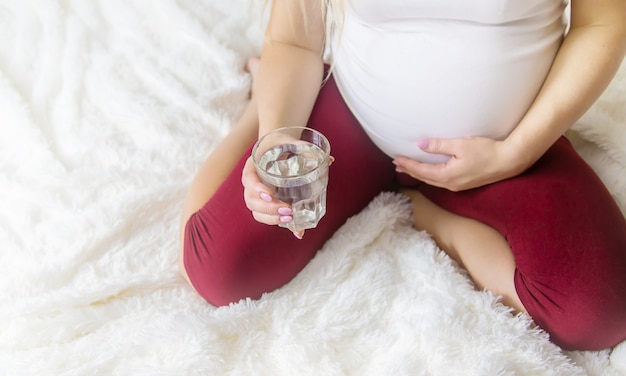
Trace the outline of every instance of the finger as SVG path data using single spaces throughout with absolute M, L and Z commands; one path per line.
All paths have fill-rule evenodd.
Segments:
M 422 163 L 406 157 L 397 157 L 393 162 L 396 166 L 396 171 L 399 172 L 408 174 L 415 178 L 420 180 L 429 179 L 438 179 L 441 175 L 446 167 L 446 164 L 436 164 Z
M 436 165 L 420 164 L 419 166 L 415 166 L 416 168 L 406 172 L 414 178 L 423 182 L 429 185 L 447 189 L 451 191 L 458 191 L 464 188 L 458 178 L 448 166 L 444 165 Z
M 286 203 L 276 200 L 273 196 L 273 190 L 262 182 L 259 177 L 254 166 L 251 158 L 249 158 L 243 168 L 241 182 L 244 187 L 244 198 L 247 204 L 256 202 L 256 204 L 252 206 L 247 206 L 251 210 L 256 210 L 264 205 L 260 201 L 267 203 L 274 203 L 280 206 L 288 206 Z M 265 211 L 269 213 L 269 209 Z
M 430 164 L 417 162 L 409 159 L 403 159 L 403 160 L 394 161 L 397 165 L 396 171 L 410 175 L 412 177 L 429 185 L 448 189 L 454 191 L 458 190 L 458 187 L 454 185 L 453 173 L 449 165 L 443 164 L 434 165 Z
M 430 139 L 426 140 L 421 140 L 417 141 L 416 145 L 423 151 L 433 154 L 443 154 L 448 155 L 455 156 L 458 145 L 457 140 L 449 139 Z
M 272 190 L 261 182 L 247 181 L 244 185 L 244 189 L 245 195 L 247 199 L 258 199 L 267 202 L 272 202 L 274 199 L 273 195 Z
M 253 163 L 252 158 L 253 157 L 249 157 L 244 165 L 242 172 L 241 178 L 241 182 L 244 187 L 249 188 L 251 185 L 260 183 L 262 184 L 259 178 Z
M 293 215 L 292 214 L 291 206 L 279 200 L 273 198 L 264 192 L 259 193 L 253 190 L 246 190 L 244 193 L 244 200 L 248 209 L 254 212 L 278 216 L 278 215 L 287 216 Z
M 252 213 L 254 219 L 258 222 L 270 225 L 275 225 L 283 223 L 289 223 L 293 221 L 292 208 L 287 204 L 274 198 L 271 189 L 261 182 L 255 169 L 251 158 L 249 158 L 244 167 L 241 180 L 244 187 L 244 201 L 247 207 Z
M 252 212 L 253 218 L 258 222 L 269 225 L 273 225 L 284 224 L 289 223 L 293 221 L 293 217 L 289 215 L 287 216 L 271 214 L 268 214 L 260 212 Z
M 303 238 L 305 231 L 306 230 L 302 230 L 300 231 L 299 231 L 295 232 L 297 231 L 292 232 L 295 237 L 301 240 Z

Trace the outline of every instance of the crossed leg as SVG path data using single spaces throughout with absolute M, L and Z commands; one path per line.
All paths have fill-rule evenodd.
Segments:
M 238 162 L 241 157 L 258 136 L 258 120 L 256 100 L 253 89 L 250 100 L 240 118 L 223 140 L 215 147 L 200 168 L 191 184 L 184 202 L 181 216 L 180 233 L 180 248 L 178 262 L 180 274 L 189 282 L 189 278 L 185 269 L 183 261 L 185 226 L 190 217 L 204 205 L 214 194 Z M 246 69 L 254 79 L 258 70 L 259 58 L 249 59 Z
M 401 191 L 410 197 L 414 206 L 415 228 L 429 232 L 444 251 L 467 270 L 478 287 L 502 296 L 503 303 L 518 311 L 530 313 L 537 324 L 547 330 L 556 342 L 569 348 L 601 349 L 621 341 L 626 333 L 625 313 L 626 277 L 622 272 L 626 261 L 626 221 L 600 180 L 563 138 L 533 168 L 533 176 L 523 176 L 479 189 L 455 193 L 420 185 L 419 191 L 406 188 Z M 189 280 L 182 260 L 188 255 L 198 284 L 205 290 L 203 296 L 213 295 L 216 305 L 228 304 L 244 297 L 257 297 L 286 283 L 297 274 L 330 236 L 351 216 L 357 213 L 378 193 L 391 187 L 395 176 L 392 161 L 372 144 L 345 105 L 331 79 L 320 97 L 320 108 L 312 114 L 311 121 L 337 140 L 351 139 L 351 144 L 335 143 L 336 162 L 333 167 L 336 178 L 329 185 L 329 199 L 338 214 L 327 216 L 320 226 L 299 243 L 290 235 L 280 239 L 282 231 L 258 225 L 244 207 L 233 208 L 240 198 L 238 177 L 234 171 L 258 134 L 258 119 L 254 94 L 248 107 L 229 135 L 216 147 L 201 167 L 189 190 L 181 218 L 181 273 Z M 191 219 L 196 218 L 192 232 L 207 229 L 205 221 L 212 221 L 212 234 L 220 243 L 214 255 L 207 249 L 201 255 L 195 247 L 205 245 L 202 237 L 197 244 L 185 244 L 185 229 Z M 255 232 L 249 237 L 231 229 L 239 226 Z M 229 213 L 233 222 L 224 227 L 223 216 Z M 195 216 L 209 204 L 213 205 L 201 216 Z M 345 191 L 353 188 L 350 199 L 346 200 Z M 254 79 L 254 59 L 249 66 Z M 253 247 L 250 252 L 241 251 L 241 247 Z M 263 253 L 259 253 L 258 246 L 265 247 Z M 542 184 L 536 184 L 537 173 Z
M 526 312 L 514 286 L 514 275 L 516 266 L 513 254 L 505 238 L 497 231 L 491 227 L 478 221 L 452 213 L 436 205 L 416 189 L 401 189 L 402 193 L 410 197 L 414 208 L 414 226 L 419 230 L 424 230 L 431 234 L 438 245 L 454 260 L 467 271 L 478 288 L 488 290 L 502 297 L 502 303 L 520 312 Z
M 459 216 L 443 209 L 430 201 L 415 189 L 403 189 L 402 192 L 411 198 L 414 208 L 415 227 L 420 230 L 425 230 L 431 234 L 439 246 L 453 259 L 468 270 L 471 277 L 479 288 L 489 290 L 503 297 L 503 303 L 519 311 L 526 311 L 515 291 L 513 280 L 515 265 L 512 253 L 504 237 L 492 228 L 475 220 Z M 258 136 L 258 118 L 256 106 L 256 99 L 252 90 L 251 99 L 244 112 L 227 136 L 216 146 L 200 168 L 190 187 L 183 205 L 181 217 L 179 268 L 182 275 L 189 281 L 183 262 L 183 246 L 185 225 L 191 215 L 202 207 L 215 192 L 237 163 L 240 157 Z M 258 59 L 254 58 L 248 62 L 247 68 L 254 80 L 258 67 Z

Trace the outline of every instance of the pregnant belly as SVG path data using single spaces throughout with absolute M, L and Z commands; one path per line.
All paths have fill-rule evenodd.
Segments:
M 426 154 L 415 145 L 418 140 L 433 138 L 453 138 L 479 136 L 503 139 L 515 128 L 537 95 L 549 70 L 560 41 L 559 34 L 549 38 L 537 38 L 543 42 L 526 41 L 527 35 L 512 34 L 505 29 L 496 32 L 492 29 L 478 27 L 460 30 L 448 27 L 437 30 L 436 26 L 430 25 L 422 32 L 414 30 L 410 33 L 374 31 L 355 23 L 347 29 L 336 64 L 335 78 L 345 100 L 374 142 L 391 157 L 401 155 L 429 163 L 445 162 L 446 157 Z M 358 37 L 353 37 L 352 33 L 359 33 Z

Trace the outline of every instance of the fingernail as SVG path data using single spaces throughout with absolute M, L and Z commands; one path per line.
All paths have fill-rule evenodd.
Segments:
M 281 216 L 280 218 L 280 222 L 283 223 L 288 223 L 292 221 L 294 219 L 290 216 Z
M 261 192 L 260 195 L 261 199 L 267 202 L 271 202 L 272 200 L 271 196 L 268 194 L 264 192 Z
M 282 207 L 278 209 L 278 213 L 281 215 L 285 215 L 285 216 L 293 214 L 292 213 L 292 209 L 287 207 Z
M 418 140 L 416 143 L 417 146 L 421 149 L 423 149 L 428 148 L 429 144 L 429 141 L 427 140 Z
M 303 239 L 304 231 L 299 231 L 301 232 L 293 232 L 293 234 L 297 239 L 301 240 Z

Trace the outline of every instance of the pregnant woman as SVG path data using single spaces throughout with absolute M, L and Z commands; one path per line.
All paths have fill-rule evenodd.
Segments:
M 248 65 L 256 79 L 250 105 L 232 131 L 206 160 L 193 182 L 183 208 L 181 236 L 181 271 L 200 295 L 213 305 L 225 305 L 247 297 L 256 298 L 290 281 L 349 217 L 358 213 L 382 190 L 398 190 L 409 196 L 414 207 L 415 228 L 428 231 L 443 250 L 469 272 L 476 285 L 502 296 L 503 303 L 528 315 L 565 349 L 595 350 L 612 346 L 626 339 L 626 221 L 605 187 L 562 135 L 593 104 L 615 74 L 626 52 L 626 2 L 619 0 L 573 0 L 567 33 L 563 0 L 386 0 L 323 1 L 273 0 L 261 59 Z M 326 215 L 315 229 L 294 233 L 275 225 L 293 220 L 290 206 L 273 198 L 271 190 L 260 182 L 248 155 L 255 139 L 278 127 L 304 124 L 320 131 L 329 138 L 335 160 L 330 169 Z M 330 50 L 331 67 L 323 65 L 324 50 Z

